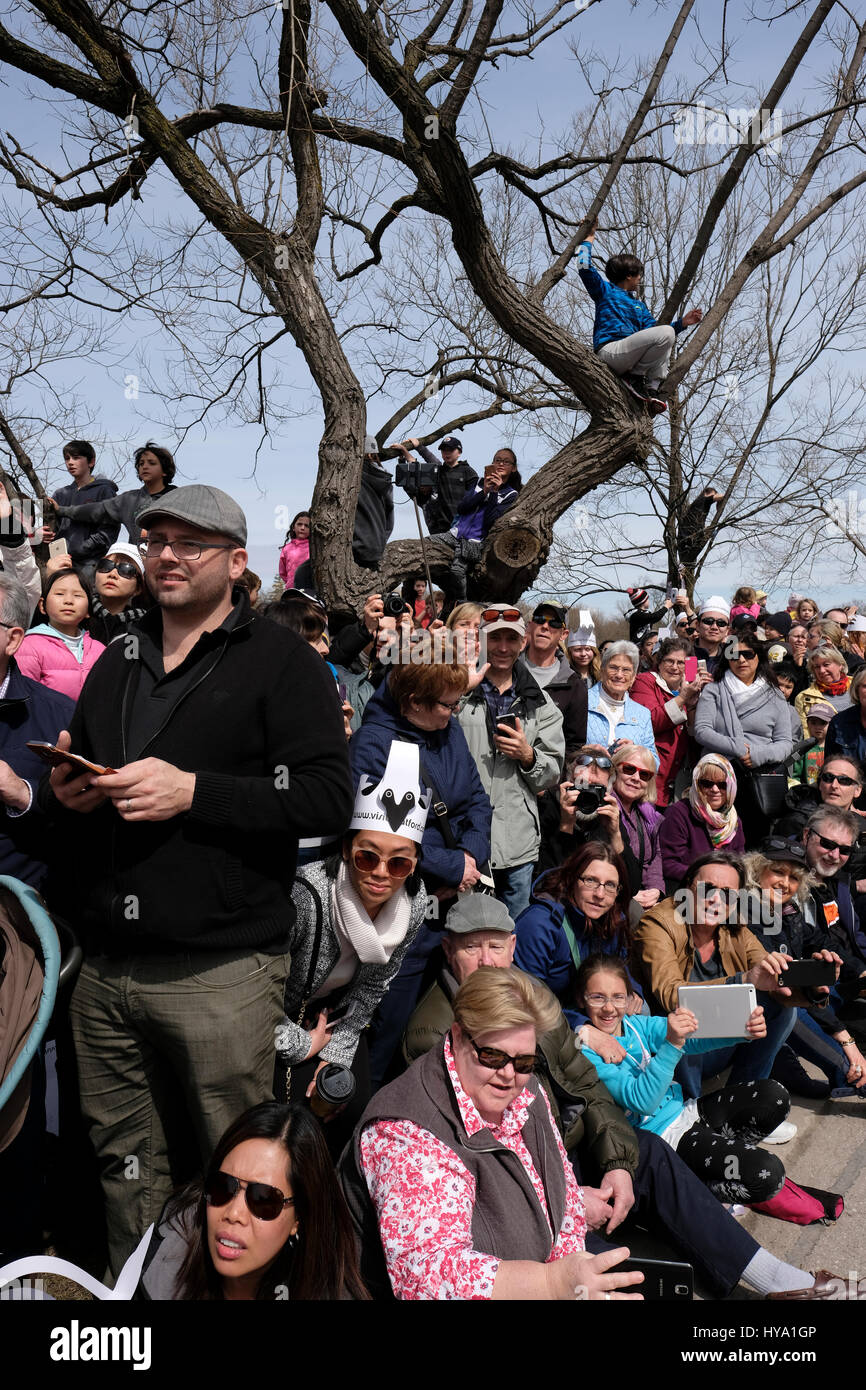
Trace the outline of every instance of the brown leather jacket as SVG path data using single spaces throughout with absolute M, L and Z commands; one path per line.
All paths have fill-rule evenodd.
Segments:
M 655 1013 L 669 1014 L 678 1007 L 678 985 L 697 982 L 690 980 L 695 951 L 688 925 L 677 912 L 673 897 L 667 897 L 645 912 L 634 930 L 630 969 L 636 980 L 642 983 L 645 995 Z M 717 944 L 724 974 L 719 980 L 705 983 L 742 983 L 742 976 L 769 953 L 745 925 L 734 930 L 721 924 L 717 931 Z

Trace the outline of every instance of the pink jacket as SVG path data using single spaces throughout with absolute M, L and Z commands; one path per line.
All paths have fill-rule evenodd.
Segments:
M 26 634 L 14 657 L 22 674 L 57 691 L 77 700 L 88 673 L 105 649 L 104 645 L 90 637 L 88 633 L 84 634 L 83 659 L 80 664 L 60 637 L 52 637 L 40 631 Z
M 308 539 L 293 539 L 286 543 L 281 550 L 279 560 L 279 576 L 283 581 L 286 588 L 293 587 L 295 574 L 300 565 L 309 559 L 310 549 Z

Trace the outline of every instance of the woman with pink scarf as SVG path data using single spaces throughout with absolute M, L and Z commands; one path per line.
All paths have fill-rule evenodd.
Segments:
M 702 756 L 693 771 L 691 786 L 683 799 L 669 807 L 659 826 L 659 842 L 667 892 L 673 892 L 683 879 L 690 864 L 710 851 L 723 848 L 735 853 L 745 850 L 745 839 L 741 821 L 734 805 L 737 792 L 737 780 L 731 763 L 720 754 L 710 753 Z

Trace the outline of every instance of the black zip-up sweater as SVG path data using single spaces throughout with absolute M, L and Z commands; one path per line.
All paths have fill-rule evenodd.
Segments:
M 244 593 L 233 626 L 204 635 L 205 659 L 137 758 L 155 757 L 197 775 L 193 802 L 189 812 L 161 822 L 125 822 L 110 803 L 87 815 L 63 809 L 54 796 L 47 777 L 39 787 L 38 808 L 53 821 L 52 834 L 65 849 L 66 871 L 49 888 L 53 905 L 79 928 L 89 953 L 174 953 L 183 948 L 283 951 L 293 915 L 290 892 L 295 872 L 298 837 L 341 834 L 351 817 L 352 783 L 336 685 L 324 661 L 296 634 L 252 614 Z M 87 679 L 70 725 L 73 751 L 117 770 L 132 760 L 126 740 L 141 668 L 133 632 L 108 648 Z M 156 607 L 141 622 L 159 640 L 163 615 Z

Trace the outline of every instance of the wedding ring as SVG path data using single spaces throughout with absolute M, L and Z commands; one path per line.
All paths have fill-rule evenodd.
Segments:
M 132 803 L 131 799 L 127 798 L 124 803 L 124 809 L 128 812 L 131 808 Z

